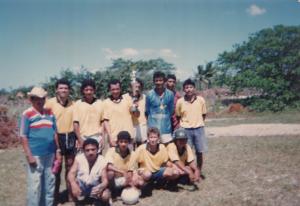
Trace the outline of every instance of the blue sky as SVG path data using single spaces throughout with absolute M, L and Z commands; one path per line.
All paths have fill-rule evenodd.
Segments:
M 300 4 L 295 0 L 207 0 L 100 0 L 38 0 L 0 0 L 0 88 L 4 88 L 33 85 L 43 82 L 52 75 L 57 75 L 62 68 L 70 68 L 77 72 L 82 64 L 92 71 L 104 68 L 111 65 L 111 59 L 121 57 L 134 60 L 147 59 L 162 57 L 167 61 L 174 64 L 177 69 L 177 76 L 181 79 L 193 76 L 197 66 L 216 59 L 221 52 L 231 50 L 234 44 L 247 40 L 249 35 L 264 28 L 271 27 L 278 24 L 291 25 L 300 25 Z

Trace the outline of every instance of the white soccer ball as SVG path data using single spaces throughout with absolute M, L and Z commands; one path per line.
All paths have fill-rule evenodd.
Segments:
M 131 205 L 136 204 L 138 202 L 139 198 L 139 197 L 141 193 L 139 189 L 132 187 L 128 187 L 130 188 L 124 188 L 121 194 L 121 198 L 124 204 Z

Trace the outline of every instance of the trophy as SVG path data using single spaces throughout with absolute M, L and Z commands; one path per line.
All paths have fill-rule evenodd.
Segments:
M 130 77 L 131 75 L 131 81 L 132 91 L 132 95 L 133 105 L 132 105 L 130 110 L 132 111 L 130 112 L 139 112 L 138 108 L 138 104 L 139 94 L 140 92 L 138 88 L 136 88 L 136 71 L 133 67 Z

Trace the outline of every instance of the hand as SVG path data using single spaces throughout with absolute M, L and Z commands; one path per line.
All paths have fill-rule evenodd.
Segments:
M 77 198 L 80 196 L 81 196 L 82 191 L 81 191 L 80 187 L 76 184 L 71 184 L 71 188 L 73 196 Z
M 76 142 L 76 147 L 79 152 L 82 148 L 83 142 L 81 138 L 80 139 L 80 136 Z
M 55 158 L 61 162 L 62 162 L 62 156 L 59 150 L 57 150 L 56 153 L 56 157 Z
M 92 195 L 90 196 L 96 197 L 103 192 L 104 188 L 101 184 L 98 185 L 93 187 L 90 194 Z
M 115 147 L 116 146 L 116 142 L 112 140 L 109 140 L 109 143 L 110 147 Z
M 34 158 L 31 154 L 30 156 L 27 156 L 27 160 L 31 168 L 32 167 L 36 167 L 37 165 L 37 163 L 35 157 Z

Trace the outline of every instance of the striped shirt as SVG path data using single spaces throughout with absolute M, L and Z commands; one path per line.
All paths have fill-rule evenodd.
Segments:
M 45 109 L 43 114 L 41 114 L 32 107 L 24 111 L 21 118 L 20 129 L 20 136 L 28 139 L 29 146 L 31 153 L 35 156 L 39 156 L 46 155 L 54 153 L 56 148 L 54 138 L 54 134 L 56 131 L 56 123 L 55 118 L 51 110 Z

